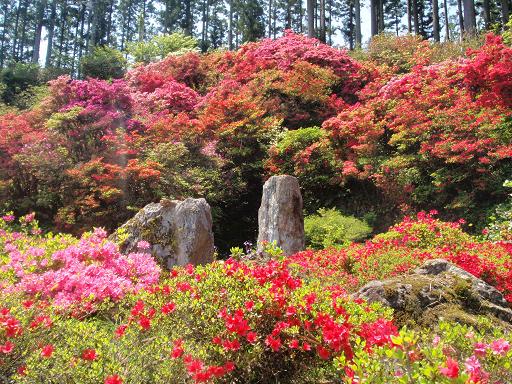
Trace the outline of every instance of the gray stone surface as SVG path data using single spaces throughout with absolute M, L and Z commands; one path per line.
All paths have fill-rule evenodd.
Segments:
M 406 319 L 425 324 L 442 318 L 465 322 L 469 324 L 476 321 L 478 315 L 490 315 L 507 323 L 512 323 L 512 309 L 501 293 L 497 289 L 453 264 L 443 259 L 427 260 L 423 265 L 409 274 L 381 281 L 371 281 L 354 294 L 353 298 L 362 298 L 370 302 L 377 302 L 395 309 L 395 315 L 402 319 Z
M 264 184 L 262 200 L 258 215 L 259 232 L 258 237 L 258 251 L 261 251 L 263 242 L 275 242 L 283 251 L 285 255 L 291 255 L 304 249 L 305 244 L 303 212 L 302 213 L 303 203 L 298 181 L 295 177 L 287 175 L 280 175 L 278 176 L 273 176 Z
M 142 209 L 131 219 L 118 229 L 111 237 L 115 241 L 119 242 L 123 252 L 130 252 L 137 251 L 137 243 L 142 240 L 151 243 L 151 253 L 163 267 L 169 269 L 176 265 L 185 265 L 189 263 L 195 265 L 208 263 L 213 261 L 214 249 L 214 239 L 212 229 L 212 219 L 210 207 L 204 198 L 198 199 L 188 198 L 182 201 L 164 199 L 158 203 L 150 203 Z

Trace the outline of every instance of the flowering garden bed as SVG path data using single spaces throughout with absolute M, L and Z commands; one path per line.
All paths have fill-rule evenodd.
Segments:
M 7 215 L 0 222 L 0 245 L 2 288 L 0 322 L 0 369 L 3 376 L 20 383 L 85 383 L 252 382 L 443 383 L 506 383 L 512 380 L 510 343 L 512 338 L 507 327 L 498 328 L 489 319 L 481 318 L 475 328 L 441 321 L 432 329 L 399 329 L 394 325 L 392 310 L 351 298 L 350 293 L 369 280 L 404 273 L 428 258 L 444 257 L 495 286 L 510 298 L 510 267 L 512 248 L 507 244 L 485 242 L 467 235 L 460 229 L 461 223 L 442 223 L 432 214 L 420 214 L 416 219 L 408 219 L 364 244 L 353 244 L 346 248 L 303 252 L 286 259 L 275 255 L 266 262 L 249 261 L 236 257 L 204 266 L 176 268 L 169 272 L 161 271 L 146 250 L 148 244 L 141 243 L 138 253 L 123 255 L 98 229 L 77 239 L 67 235 L 41 235 L 32 215 L 16 221 Z

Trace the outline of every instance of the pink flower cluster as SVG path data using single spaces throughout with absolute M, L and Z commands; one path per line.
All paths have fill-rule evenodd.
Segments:
M 145 251 L 125 255 L 120 252 L 116 244 L 107 241 L 105 231 L 97 228 L 91 235 L 85 235 L 75 244 L 53 253 L 49 259 L 44 257 L 45 249 L 31 247 L 25 251 L 21 251 L 13 244 L 7 244 L 5 248 L 9 252 L 10 262 L 2 268 L 5 270 L 13 269 L 19 280 L 11 286 L 5 288 L 3 292 L 23 292 L 29 295 L 52 300 L 55 306 L 67 307 L 79 303 L 86 303 L 91 304 L 100 302 L 106 299 L 119 300 L 128 292 L 133 292 L 157 283 L 160 275 L 160 270 L 154 259 Z

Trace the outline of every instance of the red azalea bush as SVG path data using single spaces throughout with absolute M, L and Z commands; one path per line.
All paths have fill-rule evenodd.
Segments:
M 461 230 L 464 220 L 457 222 L 443 222 L 435 217 L 435 211 L 428 214 L 421 211 L 415 219 L 406 218 L 400 223 L 390 228 L 388 232 L 377 236 L 363 244 L 352 244 L 348 247 L 340 249 L 328 249 L 317 251 L 310 250 L 298 253 L 287 260 L 290 266 L 316 276 L 324 276 L 327 280 L 340 282 L 354 290 L 371 280 L 395 276 L 408 272 L 430 259 L 445 258 L 470 273 L 482 279 L 502 292 L 507 300 L 512 303 L 512 245 L 507 242 L 478 241 Z

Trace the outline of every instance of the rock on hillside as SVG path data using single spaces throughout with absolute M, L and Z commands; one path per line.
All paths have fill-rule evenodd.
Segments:
M 271 176 L 264 185 L 261 205 L 258 214 L 258 223 L 259 227 L 258 242 L 258 250 L 261 251 L 264 242 L 275 242 L 283 251 L 285 255 L 291 255 L 303 250 L 305 245 L 304 227 L 304 223 L 302 210 L 303 206 L 303 202 L 298 181 L 295 177 L 287 175 Z
M 434 259 L 426 262 L 410 274 L 382 281 L 372 281 L 361 288 L 354 296 L 365 299 L 370 302 L 379 302 L 394 309 L 396 322 L 401 325 L 408 324 L 427 326 L 433 325 L 441 319 L 455 321 L 471 325 L 477 325 L 477 316 L 486 315 L 502 325 L 510 327 L 512 323 L 512 310 L 500 292 L 482 280 L 443 259 Z
M 204 198 L 198 199 L 188 198 L 182 201 L 164 199 L 158 203 L 150 203 L 143 208 L 131 219 L 124 224 L 112 235 L 111 239 L 119 243 L 122 251 L 127 252 L 136 251 L 138 242 L 143 240 L 151 243 L 151 253 L 164 268 L 170 269 L 173 265 L 203 264 L 213 261 L 214 249 L 214 239 L 212 229 L 212 219 L 210 207 Z

